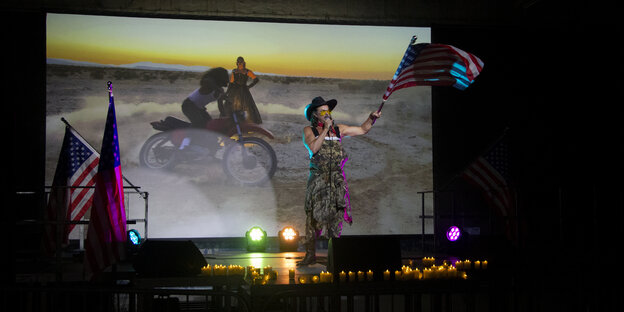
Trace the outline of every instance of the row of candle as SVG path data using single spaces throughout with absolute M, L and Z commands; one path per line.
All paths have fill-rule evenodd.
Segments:
M 278 275 L 277 271 L 273 270 L 271 266 L 265 266 L 263 269 L 263 274 L 260 273 L 260 269 L 250 265 L 246 268 L 248 273 L 246 278 L 248 279 L 251 284 L 256 285 L 265 285 L 271 280 L 276 280 Z
M 366 281 L 372 281 L 374 278 L 374 274 L 372 270 L 368 270 L 367 272 L 359 271 L 355 272 L 349 271 L 346 274 L 343 270 L 339 274 L 339 281 L 341 282 L 345 282 L 348 280 L 349 282 L 353 282 L 357 281 L 361 282 Z
M 487 259 L 482 261 L 477 260 L 472 263 L 470 260 L 465 260 L 463 261 L 457 261 L 455 262 L 455 266 L 459 269 L 464 270 L 477 269 L 475 270 L 483 269 L 487 269 L 488 263 Z
M 456 268 L 459 270 L 469 270 L 473 268 L 476 269 L 487 269 L 488 264 L 487 260 L 481 260 L 483 261 L 477 260 L 473 262 L 467 259 L 463 261 L 457 261 L 454 263 Z M 423 257 L 422 262 L 423 268 L 431 267 L 435 265 L 435 257 Z M 413 267 L 413 260 L 409 260 L 410 267 Z M 448 263 L 446 260 L 444 263 Z
M 229 266 L 216 264 L 213 266 L 208 265 L 201 267 L 201 275 L 206 276 L 242 276 L 246 273 L 244 267 L 237 265 L 227 265 Z
M 298 280 L 300 284 L 317 283 L 333 283 L 334 279 L 333 278 L 333 274 L 329 272 L 322 271 L 318 276 L 316 275 L 309 276 L 307 275 L 303 275 L 299 276 Z
M 394 280 L 400 281 L 411 280 L 447 279 L 468 279 L 467 274 L 453 266 L 436 266 L 434 265 L 430 268 L 424 268 L 422 271 L 418 269 L 413 269 L 405 265 L 401 269 L 394 272 Z M 369 282 L 374 280 L 374 274 L 371 269 L 366 272 L 360 271 L 355 272 L 349 271 L 347 272 L 341 271 L 338 275 L 340 283 L 351 282 L 362 282 L 367 281 Z M 332 283 L 334 280 L 332 273 L 322 271 L 319 276 L 314 275 L 312 276 L 303 275 L 298 278 L 300 284 L 313 283 Z M 383 279 L 388 282 L 391 278 L 391 272 L 387 270 L 383 272 Z M 294 280 L 294 268 L 289 271 L 289 278 Z

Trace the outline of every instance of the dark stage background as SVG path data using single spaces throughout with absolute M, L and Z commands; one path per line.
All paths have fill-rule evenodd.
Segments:
M 604 280 L 618 280 L 621 270 L 610 270 L 617 262 L 623 231 L 622 159 L 624 155 L 620 91 L 623 80 L 621 61 L 621 30 L 608 7 L 585 4 L 560 6 L 551 2 L 539 1 L 535 5 L 525 7 L 510 18 L 504 16 L 446 19 L 437 10 L 422 23 L 402 16 L 372 19 L 390 24 L 401 23 L 432 27 L 432 41 L 453 44 L 482 58 L 486 65 L 483 72 L 472 86 L 463 92 L 448 88 L 433 88 L 433 129 L 434 185 L 437 190 L 444 186 L 468 194 L 479 192 L 453 178 L 507 128 L 511 139 L 513 183 L 519 192 L 518 211 L 522 231 L 517 245 L 509 244 L 494 227 L 490 236 L 482 235 L 474 247 L 505 259 L 509 269 L 536 270 L 540 273 L 518 275 L 521 284 L 537 274 L 555 287 L 570 287 L 575 294 L 601 293 Z M 7 70 L 2 75 L 3 99 L 11 117 L 2 123 L 5 137 L 9 144 L 4 149 L 5 179 L 2 233 L 5 243 L 3 281 L 11 281 L 11 263 L 21 245 L 35 242 L 37 228 L 15 229 L 15 220 L 39 217 L 43 206 L 45 103 L 45 16 L 43 12 L 17 10 L 2 13 L 2 29 L 6 29 L 2 55 Z M 478 213 L 487 209 L 480 196 L 465 196 L 473 201 L 462 205 L 467 212 Z M 20 191 L 36 192 L 31 196 L 22 196 L 17 203 L 15 194 Z M 611 295 L 606 300 L 619 300 Z

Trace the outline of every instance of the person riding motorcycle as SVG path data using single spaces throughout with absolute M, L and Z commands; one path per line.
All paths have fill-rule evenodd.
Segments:
M 222 110 L 223 103 L 222 102 L 225 94 L 223 87 L 227 87 L 229 80 L 229 76 L 227 70 L 221 67 L 217 67 L 211 69 L 204 73 L 200 81 L 200 87 L 191 92 L 183 102 L 182 105 L 182 111 L 186 117 L 190 120 L 193 127 L 203 129 L 212 118 L 205 108 L 210 102 L 218 101 L 219 110 Z

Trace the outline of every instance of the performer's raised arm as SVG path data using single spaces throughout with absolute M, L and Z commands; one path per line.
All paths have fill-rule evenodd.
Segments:
M 363 135 L 369 132 L 373 124 L 376 119 L 381 117 L 381 111 L 373 111 L 365 121 L 359 126 L 352 126 L 341 124 L 339 124 L 340 132 L 343 136 L 352 136 Z

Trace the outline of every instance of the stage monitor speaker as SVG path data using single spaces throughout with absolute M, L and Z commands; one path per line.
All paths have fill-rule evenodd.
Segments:
M 133 266 L 139 277 L 177 277 L 194 276 L 201 273 L 201 268 L 207 264 L 204 257 L 192 241 L 160 240 L 152 240 L 148 239 L 143 243 L 133 261 Z
M 335 275 L 342 271 L 346 272 L 350 271 L 354 272 L 361 271 L 366 272 L 372 269 L 375 280 L 382 280 L 384 270 L 400 270 L 402 265 L 401 256 L 400 240 L 397 236 L 387 235 L 381 235 L 377 236 L 343 236 L 339 238 L 330 238 L 328 246 L 328 261 L 327 270 Z

